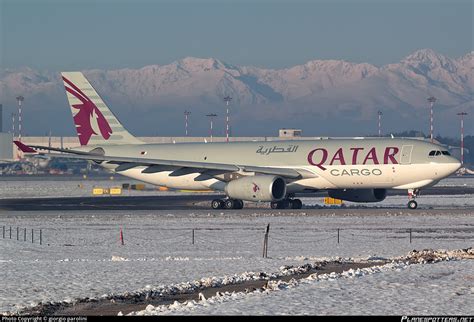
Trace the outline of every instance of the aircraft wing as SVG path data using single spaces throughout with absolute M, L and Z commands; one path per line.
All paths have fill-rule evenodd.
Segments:
M 31 153 L 38 152 L 32 148 L 43 150 L 51 150 L 64 153 L 42 153 L 44 156 L 87 160 L 99 162 L 106 162 L 119 165 L 115 171 L 120 172 L 140 166 L 146 166 L 142 173 L 154 173 L 164 171 L 173 171 L 172 175 L 177 176 L 192 173 L 200 173 L 208 171 L 216 170 L 221 173 L 242 171 L 249 172 L 254 172 L 263 174 L 276 175 L 291 179 L 303 178 L 303 174 L 293 169 L 269 167 L 242 165 L 215 163 L 177 160 L 169 160 L 142 158 L 111 156 L 67 149 L 52 148 L 43 146 L 28 146 L 15 140 L 15 144 L 24 152 Z

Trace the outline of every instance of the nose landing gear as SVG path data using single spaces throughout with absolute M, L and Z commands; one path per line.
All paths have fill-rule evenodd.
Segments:
M 415 200 L 419 193 L 419 189 L 408 189 L 408 194 L 409 200 L 407 205 L 409 209 L 416 209 L 418 205 L 416 201 Z

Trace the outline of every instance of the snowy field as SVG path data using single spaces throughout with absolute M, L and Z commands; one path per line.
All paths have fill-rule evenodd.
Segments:
M 90 212 L 52 213 L 1 213 L 2 225 L 13 227 L 12 238 L 0 239 L 0 269 L 3 281 L 0 290 L 0 311 L 13 311 L 23 305 L 32 305 L 40 301 L 58 301 L 83 297 L 96 297 L 104 294 L 119 293 L 215 276 L 219 277 L 251 271 L 275 272 L 283 265 L 299 265 L 316 260 L 336 257 L 353 258 L 386 257 L 402 255 L 414 249 L 455 249 L 471 247 L 474 243 L 474 217 L 472 211 L 439 214 L 386 211 L 364 215 L 362 211 L 349 210 L 344 215 L 325 210 L 310 211 L 280 214 L 260 211 L 237 213 L 175 211 L 171 213 L 164 211 L 102 212 L 94 214 Z M 270 227 L 268 258 L 262 258 L 263 234 L 268 223 Z M 464 275 L 451 274 L 461 286 L 473 281 L 468 269 Z M 337 298 L 317 296 L 319 305 L 328 307 L 319 313 L 325 313 Z M 340 288 L 364 287 L 378 282 L 360 279 Z M 439 264 L 419 268 L 426 275 L 435 274 Z M 27 242 L 23 241 L 23 230 L 20 228 L 19 241 L 16 240 L 16 226 L 27 229 Z M 269 298 L 269 306 L 260 313 L 267 313 L 283 299 L 274 302 Z M 373 313 L 386 314 L 389 307 L 374 307 Z M 222 306 L 215 306 L 219 313 L 235 313 L 234 309 L 228 311 Z M 125 245 L 119 244 L 120 229 L 122 227 Z M 387 289 L 386 296 L 390 299 L 397 290 Z M 472 305 L 458 313 L 473 313 Z M 473 288 L 460 300 L 472 298 Z M 38 229 L 42 228 L 42 245 L 39 245 Z M 454 284 L 445 292 L 455 291 L 460 285 Z M 34 229 L 34 244 L 30 238 L 30 229 Z M 318 313 L 313 307 L 302 313 Z M 195 232 L 194 246 L 191 241 L 193 228 Z M 412 244 L 409 238 L 409 228 L 412 228 Z M 285 313 L 293 313 L 291 305 Z M 417 299 L 418 291 L 411 294 Z M 212 312 L 211 307 L 202 312 Z M 467 273 L 471 280 L 464 280 Z M 279 314 L 287 309 L 280 308 Z
M 474 266 L 471 259 L 452 262 L 445 262 L 429 265 L 385 265 L 384 270 L 368 269 L 361 271 L 350 271 L 342 274 L 324 275 L 316 279 L 309 278 L 299 282 L 279 283 L 269 290 L 259 291 L 248 294 L 240 293 L 219 295 L 199 301 L 188 301 L 187 303 L 166 305 L 157 307 L 149 306 L 144 310 L 130 313 L 130 315 L 181 315 L 185 314 L 202 315 L 300 315 L 304 314 L 317 315 L 463 315 L 472 315 L 474 311 L 472 304 L 474 300 Z
M 281 211 L 266 209 L 255 209 L 223 211 L 191 210 L 155 211 L 125 211 L 21 212 L 0 211 L 0 270 L 2 277 L 0 292 L 0 312 L 10 312 L 45 301 L 60 301 L 157 288 L 161 286 L 197 280 L 208 277 L 221 277 L 248 272 L 278 272 L 282 265 L 301 265 L 325 259 L 343 258 L 352 259 L 385 258 L 404 255 L 414 249 L 460 249 L 474 246 L 474 212 L 472 195 L 459 196 L 421 196 L 419 204 L 434 204 L 435 211 L 428 209 L 413 211 L 402 208 L 397 209 L 370 207 L 366 209 L 304 209 L 296 211 Z M 167 310 L 166 314 L 461 314 L 474 314 L 474 266 L 471 259 L 396 268 L 357 278 L 345 278 L 306 282 L 273 292 L 236 295 L 211 303 Z M 42 182 L 0 181 L 1 197 L 34 196 L 71 196 L 90 195 L 90 188 L 72 191 L 77 182 L 49 182 L 46 189 L 39 191 Z M 262 258 L 263 236 L 270 223 L 268 258 Z M 398 207 L 397 198 L 405 207 L 406 197 L 393 196 L 390 202 Z M 320 202 L 319 198 L 308 198 L 305 203 Z M 171 192 L 146 191 L 137 193 L 147 194 Z M 124 246 L 120 242 L 120 228 L 123 232 Z M 38 243 L 41 228 L 42 246 Z
M 442 180 L 437 184 L 434 186 L 439 187 L 474 187 L 474 176 L 461 176 L 457 177 L 449 177 Z

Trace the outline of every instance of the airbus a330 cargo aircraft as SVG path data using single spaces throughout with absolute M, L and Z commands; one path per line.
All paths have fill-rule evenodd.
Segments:
M 110 170 L 128 177 L 152 184 L 172 188 L 194 190 L 210 189 L 225 192 L 227 199 L 214 199 L 211 203 L 212 208 L 241 209 L 246 201 L 270 202 L 271 208 L 302 208 L 302 201 L 294 198 L 295 193 L 327 190 L 330 197 L 356 202 L 376 202 L 385 200 L 387 189 L 408 189 L 408 208 L 417 208 L 416 198 L 420 188 L 430 186 L 453 173 L 460 167 L 460 162 L 451 156 L 445 147 L 416 139 L 386 138 L 322 139 L 316 140 L 210 143 L 146 144 L 133 136 L 122 126 L 81 72 L 63 72 L 62 77 L 81 146 L 73 149 L 59 149 L 40 146 L 26 146 L 20 142 L 15 142 L 25 153 L 35 153 L 39 150 L 49 150 L 63 153 L 45 153 L 49 156 L 91 160 Z

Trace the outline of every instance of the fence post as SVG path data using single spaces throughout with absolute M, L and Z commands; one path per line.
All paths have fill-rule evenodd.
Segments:
M 267 258 L 268 250 L 268 239 L 270 224 L 268 224 L 266 230 L 266 232 L 264 238 L 263 254 L 263 258 Z
M 31 238 L 33 244 L 34 242 L 34 229 L 32 229 L 31 232 Z
M 196 230 L 192 229 L 192 242 L 193 246 L 195 243 L 195 231 Z
M 19 239 L 19 227 L 17 227 L 17 242 Z
M 11 225 L 9 228 L 9 239 L 11 239 L 11 234 L 12 230 L 11 229 Z
M 39 237 L 40 241 L 40 245 L 42 245 L 42 229 L 40 229 L 40 239 Z
M 337 232 L 337 242 L 339 245 L 340 241 L 340 230 L 338 227 Z
M 3 239 L 5 239 L 5 227 L 4 225 L 2 231 L 3 229 Z
M 123 236 L 122 228 L 120 228 L 120 237 L 121 245 L 124 245 L 124 241 Z
M 412 230 L 410 227 L 409 231 L 409 235 L 410 243 L 412 243 Z
M 27 236 L 26 228 L 24 228 L 24 241 L 28 240 L 27 239 L 27 237 L 26 234 Z
M 263 251 L 262 258 L 265 258 L 266 246 L 267 241 L 266 238 L 266 232 L 264 236 L 263 247 Z

